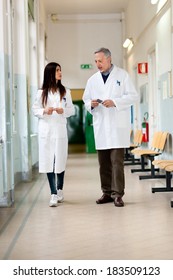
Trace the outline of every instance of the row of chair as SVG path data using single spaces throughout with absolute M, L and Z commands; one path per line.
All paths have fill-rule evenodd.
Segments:
M 152 192 L 168 192 L 173 191 L 173 187 L 171 187 L 171 181 L 173 169 L 173 160 L 154 160 L 152 163 L 152 165 L 157 166 L 161 169 L 165 170 L 166 174 L 166 187 L 152 188 Z M 171 207 L 173 207 L 173 198 L 171 201 Z
M 171 186 L 171 181 L 173 169 L 173 160 L 155 160 L 155 157 L 160 155 L 163 153 L 168 135 L 170 133 L 166 132 L 160 131 L 154 133 L 152 141 L 151 146 L 148 150 L 148 148 L 142 148 L 142 131 L 138 130 L 137 130 L 135 134 L 136 137 L 138 136 L 139 141 L 138 139 L 134 137 L 134 141 L 129 148 L 130 153 L 132 157 L 125 158 L 125 165 L 133 165 L 140 164 L 142 168 L 135 169 L 131 169 L 131 173 L 138 172 L 150 172 L 150 174 L 149 175 L 139 176 L 139 180 L 145 179 L 166 178 L 166 187 L 162 188 L 152 188 L 152 193 L 158 192 L 162 192 L 173 191 L 173 189 Z M 150 161 L 150 167 L 144 168 L 147 163 L 146 159 Z M 164 174 L 159 174 L 160 169 L 163 169 L 167 172 Z M 171 207 L 173 207 L 173 202 L 171 199 Z M 126 163 L 127 159 L 130 162 Z M 136 156 L 138 157 L 136 160 Z

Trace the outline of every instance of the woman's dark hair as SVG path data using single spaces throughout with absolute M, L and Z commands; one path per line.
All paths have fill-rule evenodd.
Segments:
M 44 75 L 42 89 L 43 90 L 42 95 L 42 104 L 44 108 L 47 103 L 48 93 L 48 91 L 52 89 L 56 91 L 58 89 L 60 93 L 60 99 L 62 99 L 66 92 L 66 91 L 65 87 L 61 84 L 61 80 L 56 81 L 55 76 L 57 66 L 59 66 L 61 70 L 61 66 L 58 63 L 54 62 L 52 62 L 47 64 L 44 70 Z

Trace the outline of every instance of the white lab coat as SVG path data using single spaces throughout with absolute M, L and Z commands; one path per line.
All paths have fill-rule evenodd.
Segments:
M 104 83 L 101 73 L 99 71 L 89 78 L 84 92 L 83 99 L 86 108 L 93 116 L 93 121 L 94 133 L 96 149 L 98 150 L 116 148 L 124 148 L 129 147 L 130 143 L 131 117 L 131 107 L 138 99 L 138 95 L 130 78 L 128 73 L 124 70 L 114 65 L 114 66 L 105 84 Z M 104 100 L 110 99 L 114 101 L 115 107 L 106 108 L 101 104 L 93 109 L 91 109 L 91 100 L 98 99 Z
M 32 107 L 33 112 L 36 117 L 38 117 L 38 129 L 39 151 L 39 172 L 44 173 L 53 172 L 53 167 L 55 173 L 60 173 L 65 170 L 67 158 L 68 148 L 67 126 L 66 128 L 67 121 L 67 117 L 74 115 L 74 108 L 71 97 L 70 90 L 66 88 L 66 94 L 60 103 L 60 96 L 59 92 L 53 93 L 48 91 L 47 107 L 61 107 L 65 110 L 63 114 L 59 114 L 56 112 L 51 113 L 53 115 L 43 114 L 44 109 L 42 105 L 42 90 L 38 90 L 36 98 L 34 103 Z

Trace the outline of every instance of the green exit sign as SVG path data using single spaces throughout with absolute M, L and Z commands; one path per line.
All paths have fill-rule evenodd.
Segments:
M 93 68 L 92 64 L 81 64 L 80 67 L 82 69 L 92 69 Z

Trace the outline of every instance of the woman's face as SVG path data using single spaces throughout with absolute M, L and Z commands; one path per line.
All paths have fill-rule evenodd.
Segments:
M 56 81 L 61 80 L 62 76 L 62 74 L 60 66 L 57 66 L 56 68 L 55 75 L 55 79 L 58 80 Z

